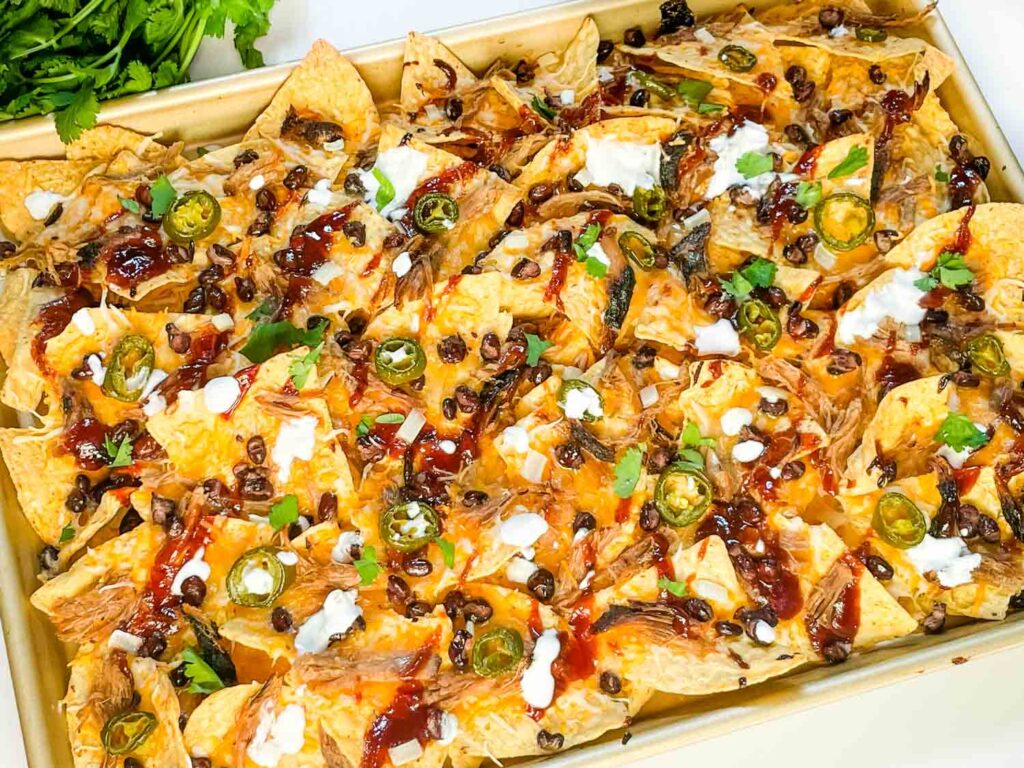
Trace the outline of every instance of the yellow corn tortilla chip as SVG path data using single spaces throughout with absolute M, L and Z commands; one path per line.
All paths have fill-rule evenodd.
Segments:
M 437 99 L 446 98 L 476 84 L 477 78 L 469 68 L 448 48 L 436 38 L 411 31 L 407 37 L 404 52 L 400 101 L 403 112 L 415 113 L 425 105 Z M 454 84 L 450 83 L 451 76 L 450 72 L 454 72 Z
M 15 241 L 22 242 L 43 229 L 44 222 L 58 203 L 75 191 L 89 172 L 99 165 L 99 161 L 92 159 L 76 160 L 30 160 L 26 161 L 0 160 L 0 177 L 6 181 L 0 187 L 0 221 L 6 234 Z M 27 199 L 33 206 L 33 213 L 26 204 Z

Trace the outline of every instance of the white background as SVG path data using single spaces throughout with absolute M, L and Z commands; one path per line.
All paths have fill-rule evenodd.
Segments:
M 1021 766 L 1024 753 L 1024 652 L 1023 648 L 980 659 L 908 682 L 735 733 L 633 764 L 637 768 L 652 768 L 671 765 L 756 766 L 760 768 L 862 768 L 866 766 L 948 768 Z M 411 29 L 427 31 L 505 13 L 553 4 L 550 0 L 280 0 L 274 10 L 271 34 L 260 45 L 269 64 L 300 58 L 314 38 L 323 37 L 342 49 L 398 37 Z M 1024 159 L 1024 82 L 1020 65 L 1024 26 L 1024 0 L 941 0 L 940 7 L 1018 158 Z M 4 649 L 0 642 L 0 768 L 24 768 L 25 763 Z M 237 71 L 239 64 L 228 41 L 205 44 L 192 70 L 195 79 Z M 628 763 L 629 749 L 624 747 L 621 760 Z

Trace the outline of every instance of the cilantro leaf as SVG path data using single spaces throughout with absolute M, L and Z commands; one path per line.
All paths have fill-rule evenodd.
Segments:
M 743 275 L 740 270 L 734 272 L 731 278 L 721 281 L 722 288 L 731 295 L 738 299 L 742 299 L 749 295 L 754 286 Z
M 988 433 L 978 428 L 968 417 L 956 412 L 950 412 L 933 438 L 938 442 L 947 445 L 956 451 L 961 451 L 967 448 L 979 448 L 989 442 Z
M 298 520 L 299 516 L 298 500 L 296 496 L 292 494 L 288 494 L 278 502 L 272 505 L 269 517 L 269 522 L 272 528 L 276 531 L 280 530 L 285 527 Z
M 378 181 L 379 186 L 375 196 L 375 205 L 378 211 L 386 207 L 389 203 L 393 201 L 396 193 L 392 183 L 379 168 L 375 167 L 371 171 L 372 175 Z
M 920 290 L 926 293 L 931 291 L 938 286 L 939 282 L 936 278 L 927 275 L 914 281 L 914 285 Z
M 936 164 L 935 168 L 934 175 L 935 180 L 941 183 L 948 183 L 950 180 L 950 175 L 947 171 L 943 169 L 941 165 Z
M 136 215 L 140 215 L 141 210 L 139 204 L 136 200 L 119 196 L 118 199 L 122 207 L 126 210 Z
M 62 529 L 59 540 L 59 544 L 64 544 L 74 539 L 76 532 L 74 527 L 70 522 Z
M 777 269 L 775 263 L 765 259 L 757 257 L 748 265 L 734 272 L 730 279 L 721 281 L 723 289 L 736 298 L 741 300 L 746 298 L 754 288 L 767 288 L 773 284 Z
M 301 390 L 305 385 L 313 368 L 319 359 L 323 349 L 324 344 L 322 342 L 309 350 L 305 355 L 300 358 L 293 360 L 289 367 L 289 375 L 293 384 L 297 390 Z
M 300 330 L 286 320 L 274 323 L 261 323 L 255 327 L 246 343 L 240 350 L 241 354 L 254 363 L 262 363 L 274 355 L 277 351 L 302 345 L 314 347 L 322 344 L 326 323 L 321 323 L 308 330 Z
M 591 277 L 599 279 L 604 277 L 607 273 L 608 265 L 600 259 L 594 256 L 589 256 L 585 263 L 586 271 Z
M 132 441 L 131 437 L 126 435 L 119 444 L 115 443 L 108 435 L 104 439 L 104 449 L 111 461 L 109 466 L 114 468 L 131 466 L 133 462 L 132 455 Z
M 822 198 L 822 186 L 820 182 L 811 182 L 801 181 L 798 185 L 795 197 L 796 202 L 807 211 L 814 208 Z
M 555 109 L 535 95 L 531 103 L 532 109 L 538 114 L 548 120 L 553 120 L 557 114 Z
M 601 226 L 596 223 L 591 223 L 586 227 L 573 244 L 573 249 L 578 261 L 582 262 L 588 259 L 587 251 L 597 243 L 601 233 Z
M 739 157 L 735 164 L 736 169 L 744 178 L 749 179 L 762 175 L 769 172 L 773 169 L 773 160 L 771 156 L 767 154 L 750 151 Z
M 865 167 L 868 162 L 868 152 L 866 148 L 860 145 L 856 145 L 850 149 L 846 157 L 828 173 L 829 180 L 846 177 L 851 175 L 861 168 Z
M 975 275 L 967 266 L 962 254 L 951 252 L 942 252 L 939 257 L 936 268 L 931 271 L 932 276 L 937 278 L 942 285 L 951 289 L 970 284 L 974 281 Z
M 98 103 L 91 80 L 86 80 L 75 94 L 66 107 L 55 115 L 55 127 L 62 142 L 68 144 L 78 139 L 84 130 L 90 129 L 95 126 L 99 109 Z
M 160 217 L 166 214 L 177 198 L 177 192 L 169 180 L 165 175 L 161 175 L 150 185 L 150 192 L 152 200 L 151 206 L 151 210 L 154 216 Z
M 614 479 L 613 490 L 619 498 L 630 498 L 639 480 L 643 466 L 644 454 L 645 450 L 643 446 L 634 446 L 629 448 L 617 462 L 614 469 Z
M 376 551 L 373 546 L 363 546 L 360 558 L 354 561 L 354 565 L 364 586 L 372 584 L 376 580 L 382 569 L 378 561 Z
M 137 60 L 132 60 L 128 65 L 125 71 L 125 79 L 121 87 L 125 93 L 133 93 L 146 91 L 151 89 L 153 84 L 153 79 L 152 74 L 146 65 Z
M 553 346 L 553 343 L 542 339 L 538 336 L 534 334 L 526 333 L 525 336 L 527 343 L 527 356 L 526 360 L 527 364 L 532 367 L 537 365 L 542 354 L 548 349 Z
M 699 105 L 698 110 L 698 114 L 704 115 L 707 114 L 716 114 L 725 110 L 725 105 L 709 102 L 704 102 Z
M 685 582 L 676 581 L 665 577 L 660 577 L 657 582 L 658 588 L 667 592 L 677 597 L 684 597 L 687 593 L 687 588 Z
M 455 548 L 454 544 L 441 537 L 436 537 L 435 542 L 441 551 L 443 560 L 447 568 L 454 568 L 455 562 Z
M 676 89 L 679 94 L 689 106 L 694 107 L 703 106 L 705 99 L 713 89 L 713 85 L 709 82 L 697 79 L 684 78 L 677 84 Z
M 185 648 L 182 653 L 184 664 L 184 673 L 190 681 L 189 692 L 199 694 L 209 694 L 225 688 L 224 683 L 213 669 L 200 655 L 194 648 Z
M 681 460 L 691 464 L 699 469 L 703 469 L 705 462 L 703 456 L 697 448 L 707 446 L 713 446 L 716 441 L 712 438 L 702 436 L 698 426 L 693 422 L 687 422 L 682 431 L 679 439 Z
M 703 469 L 705 465 L 704 455 L 694 448 L 682 448 L 679 452 L 680 460 L 684 462 L 692 465 L 699 469 Z

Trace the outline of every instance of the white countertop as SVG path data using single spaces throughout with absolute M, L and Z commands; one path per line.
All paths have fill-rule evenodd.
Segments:
M 1024 648 L 979 659 L 913 680 L 631 764 L 637 768 L 652 768 L 671 765 L 752 766 L 759 768 L 862 768 L 866 766 L 950 768 L 979 764 L 991 768 L 1019 766 L 1024 749 L 1024 713 L 1019 692 L 1024 666 Z M 402 36 L 410 29 L 427 31 L 486 17 L 553 4 L 550 0 L 442 0 L 433 3 L 422 0 L 278 0 L 269 37 L 259 45 L 270 64 L 302 57 L 313 38 L 324 37 L 342 49 Z M 1024 2 L 1020 0 L 941 0 L 941 9 L 1018 158 L 1024 159 L 1024 80 L 1015 67 L 1024 33 Z M 25 764 L 4 647 L 0 641 L 0 764 L 5 768 L 24 768 Z M 205 44 L 192 70 L 196 79 L 235 71 L 240 67 L 228 40 Z M 629 747 L 622 749 L 622 761 L 629 762 Z

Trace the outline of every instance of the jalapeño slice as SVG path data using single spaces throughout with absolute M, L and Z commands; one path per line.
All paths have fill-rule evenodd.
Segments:
M 879 500 L 872 519 L 872 526 L 879 537 L 892 546 L 902 549 L 907 549 L 920 543 L 924 538 L 928 524 L 925 514 L 907 497 L 899 493 L 890 492 L 883 495 Z
M 738 45 L 731 44 L 722 48 L 718 55 L 719 61 L 732 71 L 741 73 L 750 71 L 757 63 L 757 57 L 750 50 Z
M 399 337 L 392 337 L 380 343 L 375 352 L 374 361 L 376 373 L 379 379 L 390 386 L 395 386 L 407 383 L 419 377 L 426 368 L 426 356 L 418 342 L 412 339 Z
M 459 216 L 459 207 L 454 198 L 447 194 L 439 192 L 429 192 L 418 199 L 414 208 L 414 222 L 416 227 L 425 234 L 436 234 L 452 229 Z
M 776 313 L 763 301 L 756 299 L 748 299 L 739 308 L 738 315 L 740 332 L 759 350 L 766 351 L 774 347 L 781 337 L 781 323 Z
M 1005 355 L 1002 344 L 998 338 L 991 334 L 982 334 L 969 340 L 966 345 L 964 351 L 970 360 L 975 371 L 991 377 L 1003 376 L 1009 373 L 1010 367 Z
M 635 214 L 644 221 L 653 222 L 659 221 L 666 211 L 667 205 L 666 193 L 661 186 L 656 185 L 649 189 L 637 187 L 634 192 L 632 201 Z
M 182 195 L 174 202 L 164 218 L 163 225 L 166 232 L 173 241 L 180 243 L 199 240 L 209 235 L 216 229 L 221 217 L 221 207 L 215 198 L 207 192 L 200 190 L 193 190 Z
M 875 224 L 875 215 L 869 201 L 851 193 L 838 193 L 821 200 L 814 210 L 814 227 L 824 244 L 832 251 L 849 251 L 863 244 L 872 232 Z
M 394 505 L 380 514 L 380 536 L 386 544 L 393 549 L 403 552 L 415 551 L 437 538 L 441 533 L 438 515 L 430 505 L 420 502 L 413 501 Z
M 230 599 L 237 605 L 248 607 L 269 607 L 282 594 L 294 577 L 294 566 L 287 566 L 278 556 L 286 550 L 277 547 L 265 546 L 248 550 L 237 559 L 229 571 L 226 582 Z
M 110 357 L 102 385 L 102 390 L 107 396 L 126 402 L 133 402 L 139 399 L 154 368 L 155 354 L 153 345 L 144 337 L 137 335 L 130 335 L 122 338 L 115 347 Z
M 856 29 L 855 34 L 857 39 L 864 42 L 868 42 L 872 43 L 883 42 L 887 39 L 888 35 L 886 30 L 878 27 L 863 26 Z
M 144 744 L 157 725 L 156 717 L 151 713 L 143 711 L 127 711 L 112 716 L 104 725 L 101 732 L 101 740 L 106 751 L 112 755 L 124 755 L 135 751 Z
M 655 486 L 654 501 L 662 519 L 669 525 L 676 527 L 687 526 L 697 521 L 704 513 L 712 500 L 713 492 L 710 482 L 694 465 L 684 462 L 674 462 L 664 469 Z
M 504 627 L 495 627 L 475 639 L 472 652 L 472 664 L 475 673 L 484 677 L 495 677 L 513 671 L 525 653 L 522 638 L 517 631 Z
M 618 237 L 618 245 L 625 256 L 635 265 L 644 271 L 648 271 L 654 267 L 656 262 L 656 253 L 654 247 L 647 238 L 635 231 L 625 231 Z
M 670 100 L 676 95 L 676 91 L 672 87 L 650 73 L 634 70 L 631 74 L 635 81 L 646 90 L 664 100 Z
M 593 422 L 603 418 L 604 406 L 603 397 L 597 389 L 583 379 L 568 379 L 563 382 L 557 395 L 556 402 L 568 418 L 573 418 L 588 422 Z

